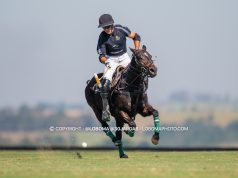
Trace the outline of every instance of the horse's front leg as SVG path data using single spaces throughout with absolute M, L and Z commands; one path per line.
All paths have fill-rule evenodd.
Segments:
M 157 145 L 159 142 L 160 136 L 159 138 L 160 130 L 160 119 L 158 110 L 154 109 L 150 104 L 146 103 L 145 102 L 139 111 L 139 115 L 140 114 L 144 117 L 153 115 L 154 121 L 155 132 L 151 139 L 152 143 L 155 145 Z
M 116 114 L 117 112 L 117 119 L 121 121 L 123 123 L 129 124 L 130 130 L 125 132 L 131 137 L 133 137 L 135 132 L 136 124 L 134 120 L 130 117 L 128 113 L 132 112 L 131 111 L 131 97 L 125 94 L 126 95 L 119 95 L 119 96 L 114 104 L 118 106 L 117 109 Z
M 135 121 L 131 118 L 127 112 L 121 110 L 120 112 L 119 110 L 119 116 L 124 123 L 128 124 L 130 129 L 129 130 L 127 133 L 130 137 L 133 137 L 135 133 L 136 125 Z

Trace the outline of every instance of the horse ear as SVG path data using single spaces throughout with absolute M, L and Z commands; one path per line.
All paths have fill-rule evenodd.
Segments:
M 131 53 L 135 54 L 136 50 L 132 48 L 128 48 L 133 52 Z
M 142 49 L 146 51 L 146 46 L 144 45 L 143 44 Z

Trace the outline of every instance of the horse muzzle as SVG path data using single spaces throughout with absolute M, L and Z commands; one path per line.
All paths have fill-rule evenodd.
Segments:
M 149 71 L 147 72 L 149 72 L 149 76 L 152 78 L 156 76 L 157 74 L 157 67 L 153 65 L 154 66 L 149 67 Z

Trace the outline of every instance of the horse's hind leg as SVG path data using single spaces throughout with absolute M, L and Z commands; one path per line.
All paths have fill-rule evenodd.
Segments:
M 116 122 L 116 128 L 117 126 L 116 134 L 116 138 L 115 145 L 119 147 L 118 148 L 120 158 L 128 158 L 128 157 L 124 152 L 123 144 L 122 139 L 122 128 L 124 124 L 124 123 L 120 121 L 117 119 Z
M 140 114 L 144 117 L 148 116 L 153 115 L 154 121 L 155 132 L 151 139 L 152 143 L 155 145 L 157 145 L 159 142 L 160 136 L 159 138 L 160 130 L 160 121 L 159 112 L 150 105 L 148 104 L 147 104 L 139 111 L 139 115 Z
M 116 136 L 114 135 L 110 129 L 110 128 L 106 121 L 102 121 L 102 111 L 100 109 L 94 108 L 93 109 L 93 110 L 97 118 L 100 122 L 103 128 L 107 128 L 104 131 L 108 137 L 110 137 L 115 146 L 118 146 L 118 149 L 120 158 L 128 158 L 128 156 L 124 153 L 123 144 L 121 140 L 122 136 L 121 130 L 123 125 L 123 123 L 122 122 L 118 122 L 117 120 L 116 124 L 117 128 L 121 128 L 118 130 L 116 130 Z
M 105 122 L 107 121 L 102 121 L 102 112 L 101 110 L 97 108 L 93 108 L 93 110 L 97 118 L 101 124 L 104 129 L 105 134 L 111 139 L 114 144 L 116 140 L 116 137 L 112 132 L 110 129 L 109 125 Z

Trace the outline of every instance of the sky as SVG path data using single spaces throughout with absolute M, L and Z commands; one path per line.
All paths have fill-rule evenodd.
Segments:
M 231 99 L 238 98 L 238 84 L 237 80 L 238 72 L 238 1 L 234 0 L 174 0 L 128 1 L 124 0 L 118 1 L 101 0 L 97 1 L 89 0 L 85 1 L 73 0 L 0 0 L 0 107 L 11 106 L 18 106 L 22 104 L 34 105 L 39 102 L 65 102 L 71 104 L 75 103 L 86 104 L 84 93 L 86 81 L 92 77 L 93 73 L 103 71 L 104 67 L 98 60 L 96 49 L 97 42 L 101 29 L 97 28 L 98 24 L 98 19 L 101 14 L 108 13 L 112 15 L 116 23 L 126 26 L 140 35 L 149 52 L 155 59 L 159 74 L 156 78 L 150 79 L 148 93 L 151 103 L 156 103 L 167 98 L 171 93 L 184 90 L 193 93 L 206 93 L 218 95 L 229 95 Z M 132 41 L 128 38 L 127 47 L 133 47 Z

